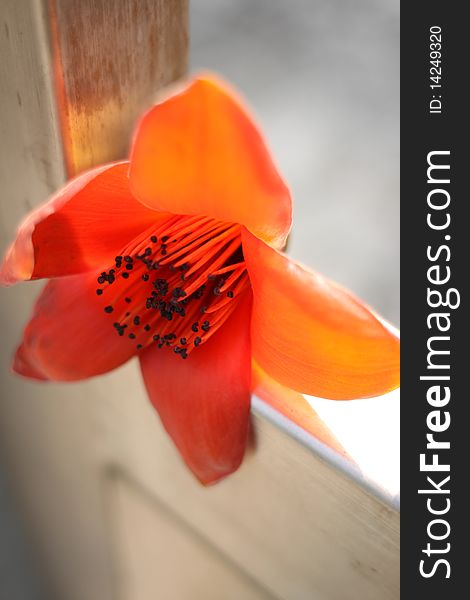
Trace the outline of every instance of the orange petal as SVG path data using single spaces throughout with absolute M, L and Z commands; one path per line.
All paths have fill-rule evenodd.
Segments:
M 284 386 L 270 376 L 253 359 L 252 368 L 252 385 L 253 393 L 259 397 L 298 426 L 314 436 L 323 443 L 344 457 L 350 460 L 349 456 L 343 447 L 329 428 L 321 419 L 302 394 Z
M 200 214 L 219 220 L 241 223 L 256 235 L 277 248 L 283 246 L 291 224 L 291 201 L 289 192 L 274 163 L 260 133 L 235 93 L 213 77 L 195 78 L 189 85 L 155 106 L 145 115 L 138 126 L 131 154 L 130 178 L 132 190 L 145 205 L 159 210 L 182 214 Z
M 243 301 L 217 333 L 191 353 L 187 360 L 183 360 L 169 349 L 159 349 L 153 345 L 141 354 L 142 373 L 152 403 L 157 410 L 164 425 L 189 467 L 200 481 L 205 484 L 213 483 L 236 470 L 241 463 L 246 447 L 249 422 L 251 368 L 249 325 L 251 297 Z
M 244 230 L 242 234 L 243 249 L 254 295 L 251 331 L 253 356 L 267 373 L 281 383 L 303 393 L 331 399 L 350 399 L 380 395 L 399 386 L 399 340 L 374 315 L 370 310 L 350 293 L 336 284 L 294 262 Z
M 128 162 L 121 162 L 92 169 L 76 178 L 66 185 L 50 200 L 31 213 L 19 228 L 17 238 L 8 251 L 3 264 L 0 268 L 0 283 L 8 285 L 22 280 L 69 275 L 79 273 L 113 262 L 114 257 L 125 244 L 161 217 L 154 211 L 150 210 L 134 199 L 129 190 Z
M 85 274 L 51 280 L 45 286 L 36 303 L 32 317 L 25 329 L 22 343 L 16 352 L 13 368 L 19 374 L 29 378 L 63 381 L 79 380 L 110 371 L 125 362 L 135 354 L 135 344 L 125 337 L 119 337 L 113 327 L 114 315 L 103 312 L 104 303 L 96 294 L 96 274 Z
M 46 381 L 48 379 L 41 370 L 41 369 L 35 366 L 34 363 L 30 358 L 30 354 L 24 344 L 22 344 L 18 347 L 14 356 L 13 365 L 13 370 L 17 373 L 29 379 L 33 379 L 42 381 Z

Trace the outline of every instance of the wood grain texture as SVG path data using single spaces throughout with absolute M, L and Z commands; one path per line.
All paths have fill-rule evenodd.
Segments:
M 101 432 L 102 462 L 113 466 L 127 478 L 131 479 L 205 539 L 276 598 L 291 600 L 396 600 L 399 596 L 399 513 L 310 449 L 304 446 L 261 414 L 254 414 L 255 452 L 250 451 L 239 472 L 214 487 L 202 488 L 183 465 L 170 440 L 161 427 L 147 399 L 140 400 L 141 384 L 137 378 L 132 385 L 133 370 L 130 364 L 126 369 L 134 391 L 131 404 L 110 393 L 100 402 L 96 416 Z M 109 377 L 110 392 L 118 383 Z
M 44 19 L 43 4 L 36 2 L 18 2 L 14 0 L 3 0 L 1 4 L 0 31 L 0 178 L 2 189 L 1 200 L 1 248 L 2 253 L 13 234 L 18 223 L 33 206 L 45 198 L 64 181 L 65 177 L 60 130 L 56 117 L 56 105 L 47 25 Z
M 69 1 L 65 0 L 2 0 L 0 20 L 0 206 L 0 251 L 4 251 L 24 215 L 55 191 L 67 177 L 95 163 L 125 156 L 135 119 L 148 105 L 163 84 L 184 73 L 187 62 L 187 0 Z M 86 386 L 35 385 L 10 374 L 10 361 L 41 285 L 37 282 L 2 290 L 0 301 L 1 325 L 0 364 L 0 457 L 15 495 L 47 589 L 45 597 L 60 600 L 114 600 L 109 528 L 103 503 L 103 466 L 95 454 L 100 432 L 95 427 L 94 408 L 106 389 L 105 381 L 89 382 Z
M 224 556 L 218 545 L 214 546 L 179 519 L 175 514 L 126 478 L 117 476 L 111 479 L 109 491 L 115 526 L 115 542 L 114 551 L 119 574 L 119 600 L 153 600 L 160 598 L 167 600 L 268 600 L 275 599 Z
M 64 151 L 68 174 L 75 174 L 94 165 L 126 156 L 130 140 L 129 135 L 143 109 L 151 105 L 158 89 L 180 77 L 185 73 L 188 44 L 188 0 L 87 0 L 49 0 L 53 60 L 57 92 L 59 115 L 64 143 Z

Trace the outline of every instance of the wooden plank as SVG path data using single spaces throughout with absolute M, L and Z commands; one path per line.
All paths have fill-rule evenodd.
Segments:
M 225 558 L 218 547 L 208 543 L 206 539 L 198 535 L 165 507 L 124 477 L 114 477 L 109 480 L 109 491 L 115 527 L 116 580 L 119 584 L 117 597 L 123 600 L 154 600 L 159 597 L 168 600 L 221 600 L 274 600 L 272 596 Z
M 110 160 L 125 156 L 135 117 L 147 106 L 160 86 L 184 72 L 187 60 L 187 1 L 176 0 L 96 2 L 61 0 L 3 0 L 0 24 L 0 132 L 1 228 L 0 251 L 5 250 L 19 221 L 32 207 L 45 199 L 65 181 L 67 172 L 74 173 L 99 160 Z M 84 386 L 36 385 L 10 375 L 9 364 L 41 282 L 1 291 L 2 330 L 0 349 L 0 374 L 2 385 L 0 404 L 0 439 L 1 457 L 32 539 L 48 591 L 47 597 L 62 600 L 114 599 L 110 559 L 109 534 L 103 505 L 102 468 L 96 457 L 95 440 L 99 435 L 94 424 L 94 406 L 107 387 L 103 381 L 91 382 Z M 86 51 L 86 60 L 77 74 L 77 54 L 92 44 L 97 45 L 99 38 L 107 38 L 106 52 L 116 51 L 104 61 L 104 53 Z M 115 76 L 105 104 L 100 104 L 93 90 L 105 91 L 107 75 L 114 69 Z M 80 102 L 81 86 L 94 101 L 88 108 Z M 115 7 L 121 21 L 110 18 L 109 7 Z M 147 55 L 154 62 L 150 71 L 142 62 Z M 58 78 L 57 54 L 60 50 L 62 79 Z M 65 39 L 64 26 L 72 36 L 68 45 Z M 99 22 L 99 37 L 94 28 Z M 137 52 L 134 43 L 139 40 Z
M 50 0 L 49 5 L 53 59 L 59 116 L 64 144 L 64 154 L 69 175 L 98 164 L 126 156 L 132 129 L 143 108 L 151 105 L 158 89 L 180 77 L 186 72 L 188 41 L 187 0 L 79 0 Z
M 183 465 L 147 400 L 141 401 L 141 390 L 137 380 L 133 382 L 132 402 L 124 402 L 118 396 L 112 377 L 108 379 L 110 393 L 99 403 L 102 462 L 111 464 L 134 480 L 201 535 L 207 539 L 274 596 L 288 600 L 344 600 L 345 589 L 349 600 L 391 600 L 399 597 L 399 513 L 383 496 L 368 489 L 349 467 L 347 473 L 342 467 L 341 458 L 331 453 L 290 424 L 286 425 L 281 417 L 259 400 L 254 399 L 254 426 L 256 438 L 256 451 L 249 454 L 239 472 L 212 488 L 201 488 Z
M 65 180 L 65 174 L 59 128 L 56 118 L 56 106 L 47 30 L 40 3 L 24 1 L 4 0 L 2 4 L 2 18 L 0 22 L 0 106 L 1 110 L 0 129 L 0 179 L 2 186 L 1 251 L 5 248 L 21 218 L 36 204 L 45 198 Z

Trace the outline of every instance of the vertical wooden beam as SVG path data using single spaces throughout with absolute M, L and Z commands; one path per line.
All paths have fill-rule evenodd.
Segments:
M 19 221 L 33 206 L 47 198 L 65 179 L 97 163 L 125 157 L 135 119 L 162 86 L 184 74 L 187 62 L 188 0 L 2 0 L 0 23 L 0 174 L 0 252 L 6 248 Z M 8 365 L 41 283 L 33 283 L 2 291 L 0 299 L 1 329 L 0 360 L 0 459 L 6 467 L 29 531 L 35 542 L 49 588 L 46 596 L 60 600 L 115 599 L 114 578 L 109 552 L 110 536 L 102 493 L 103 463 L 96 458 L 100 437 L 93 410 L 107 392 L 106 378 L 71 386 L 32 384 L 10 374 Z M 131 388 L 139 385 L 135 370 L 130 366 L 119 378 L 121 391 L 125 381 Z
M 188 40 L 186 0 L 79 0 L 48 0 L 55 79 L 59 113 L 67 170 L 69 174 L 75 174 L 96 164 L 127 156 L 129 135 L 142 109 L 150 105 L 158 89 L 183 75 L 186 69 Z

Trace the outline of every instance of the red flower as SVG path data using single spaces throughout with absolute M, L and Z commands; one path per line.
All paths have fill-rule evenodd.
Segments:
M 234 471 L 242 461 L 248 432 L 252 365 L 258 365 L 275 381 L 301 392 L 337 400 L 380 395 L 398 386 L 398 341 L 363 304 L 339 286 L 299 265 L 280 252 L 291 227 L 291 201 L 288 189 L 281 178 L 259 132 L 235 95 L 213 78 L 198 78 L 148 111 L 137 127 L 130 160 L 98 167 L 77 177 L 25 220 L 1 267 L 0 277 L 4 285 L 27 279 L 51 278 L 39 298 L 14 361 L 14 371 L 29 378 L 49 380 L 77 380 L 107 372 L 138 354 L 150 399 L 189 467 L 203 483 L 213 482 Z

